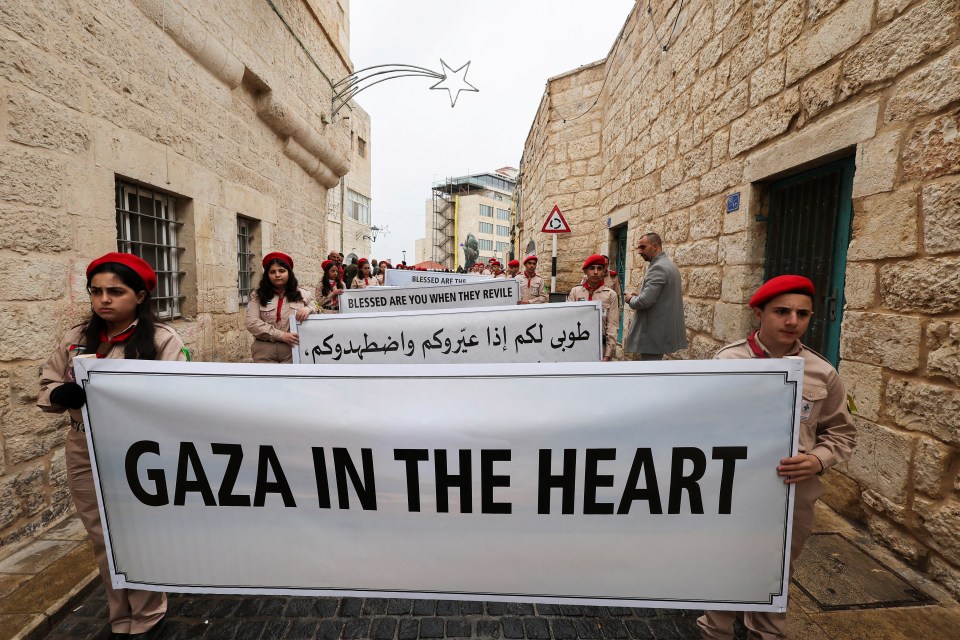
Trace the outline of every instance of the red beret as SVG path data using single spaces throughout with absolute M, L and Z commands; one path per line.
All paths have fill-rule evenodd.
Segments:
M 133 254 L 128 253 L 110 252 L 96 259 L 89 264 L 86 271 L 86 276 L 89 281 L 92 271 L 101 265 L 109 263 L 116 263 L 121 264 L 133 270 L 143 281 L 147 291 L 151 291 L 157 286 L 157 277 L 155 272 L 151 266 L 141 258 Z
M 815 289 L 811 280 L 803 276 L 795 275 L 781 275 L 771 279 L 761 286 L 754 294 L 749 301 L 749 307 L 759 307 L 768 301 L 782 294 L 790 292 L 798 292 L 807 293 L 812 297 L 815 293 Z
M 368 264 L 369 260 L 366 258 L 360 258 L 357 263 L 357 266 L 360 267 L 364 264 Z
M 324 260 L 321 264 L 321 268 L 325 275 L 327 273 L 326 272 L 331 265 L 335 264 L 333 260 L 327 259 L 328 260 Z
M 587 258 L 583 264 L 582 270 L 586 270 L 589 266 L 595 265 L 606 266 L 607 262 L 606 258 L 602 255 L 598 254 L 594 254 Z
M 518 267 L 520 266 L 520 262 L 518 260 L 514 259 L 508 262 L 508 266 L 513 267 Z
M 524 263 L 531 261 L 538 262 L 538 257 L 535 255 L 531 254 L 524 259 Z
M 280 252 L 271 252 L 264 257 L 262 263 L 263 268 L 266 269 L 270 262 L 275 259 L 281 260 L 287 264 L 289 269 L 293 270 L 294 263 L 291 257 L 287 254 Z
M 617 276 L 618 272 L 613 270 L 611 270 L 610 272 L 609 270 L 609 275 L 614 277 Z
M 387 265 L 389 268 L 390 264 L 389 261 L 385 260 L 381 260 L 379 263 L 379 265 Z

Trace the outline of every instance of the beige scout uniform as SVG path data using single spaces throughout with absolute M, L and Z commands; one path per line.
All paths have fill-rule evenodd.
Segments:
M 615 292 L 622 299 L 622 292 L 619 278 L 608 274 L 605 278 L 605 284 Z
M 605 285 L 601 285 L 598 289 L 593 291 L 592 299 L 601 302 L 603 331 L 603 353 L 605 358 L 613 358 L 617 341 L 620 313 L 620 299 L 614 291 Z M 578 285 L 573 288 L 568 295 L 567 301 L 585 301 L 590 300 L 590 293 L 584 285 Z
M 331 293 L 326 295 L 322 293 L 322 282 L 316 286 L 314 294 L 316 298 L 316 307 L 320 309 L 321 313 L 329 314 L 334 313 L 339 313 L 339 294 L 333 294 L 333 291 L 340 289 L 345 289 L 344 283 L 340 280 L 332 290 L 331 288 Z
M 549 298 L 546 291 L 545 282 L 543 278 L 536 274 L 530 278 L 524 274 L 520 274 L 514 278 L 519 282 L 520 300 L 532 304 L 547 303 Z
M 253 362 L 274 363 L 292 363 L 292 347 L 281 340 L 282 334 L 290 331 L 290 316 L 295 314 L 297 310 L 304 308 L 313 309 L 313 296 L 306 290 L 299 288 L 303 301 L 289 303 L 284 296 L 280 312 L 280 320 L 277 319 L 277 308 L 280 298 L 275 295 L 266 305 L 260 304 L 256 291 L 251 292 L 246 314 L 246 328 L 255 337 L 251 349 Z
M 801 345 L 799 341 L 789 354 L 804 358 L 803 395 L 798 449 L 800 453 L 812 454 L 820 460 L 825 470 L 849 458 L 855 443 L 855 428 L 848 407 L 845 386 L 833 366 L 817 353 Z M 796 485 L 791 553 L 791 564 L 795 561 L 813 528 L 814 504 L 825 492 L 818 475 Z M 744 612 L 744 624 L 759 640 L 778 640 L 786 638 L 786 613 Z M 706 611 L 697 621 L 705 640 L 729 640 L 733 638 L 732 625 L 739 612 L 729 611 Z M 716 359 L 745 359 L 757 357 L 745 339 L 726 346 L 717 353 Z M 769 356 L 766 349 L 756 338 L 757 344 Z
M 84 342 L 83 325 L 69 329 L 58 347 L 42 368 L 40 393 L 36 404 L 43 412 L 58 413 L 68 411 L 71 423 L 66 440 L 65 449 L 69 488 L 80 518 L 90 539 L 108 600 L 109 618 L 113 632 L 136 634 L 150 630 L 165 613 L 167 608 L 167 594 L 133 589 L 115 589 L 111 586 L 105 544 L 95 490 L 87 442 L 83 429 L 81 410 L 66 409 L 51 403 L 50 392 L 63 383 L 75 381 L 72 364 L 75 355 L 94 352 L 75 348 Z M 169 326 L 157 324 L 154 340 L 157 351 L 157 360 L 187 361 L 182 340 Z M 124 359 L 124 343 L 111 343 L 111 349 L 104 357 L 111 359 Z
M 367 279 L 360 275 L 359 275 L 354 278 L 350 289 L 363 289 L 372 286 L 376 286 L 380 284 L 379 277 L 371 276 Z

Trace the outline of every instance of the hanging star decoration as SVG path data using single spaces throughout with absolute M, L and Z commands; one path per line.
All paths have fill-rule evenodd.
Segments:
M 441 59 L 442 68 L 444 69 L 443 77 L 441 81 L 430 87 L 431 90 L 436 90 L 443 89 L 447 90 L 451 101 L 451 109 L 455 106 L 456 102 L 461 91 L 465 91 L 478 92 L 478 89 L 466 81 L 466 74 L 470 66 L 471 62 L 469 61 L 458 69 L 454 70 Z
M 471 62 L 469 61 L 455 71 L 441 59 L 443 73 L 411 65 L 396 64 L 378 65 L 359 70 L 345 77 L 333 85 L 335 93 L 332 100 L 332 110 L 331 117 L 336 115 L 342 108 L 360 92 L 374 85 L 393 79 L 405 77 L 427 77 L 440 80 L 429 89 L 444 89 L 448 91 L 451 101 L 451 107 L 454 107 L 461 91 L 479 92 L 478 89 L 466 81 L 466 74 Z

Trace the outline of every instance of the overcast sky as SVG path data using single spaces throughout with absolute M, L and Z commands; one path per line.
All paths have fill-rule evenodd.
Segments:
M 402 2 L 383 0 L 351 0 L 351 58 L 357 70 L 377 64 L 409 64 L 441 71 L 440 58 L 455 69 L 471 60 L 466 78 L 480 93 L 460 92 L 456 107 L 451 109 L 447 91 L 428 90 L 437 81 L 424 77 L 401 78 L 377 85 L 361 93 L 356 100 L 371 116 L 372 190 L 372 220 L 378 226 L 389 226 L 389 234 L 378 238 L 372 249 L 373 257 L 399 262 L 406 249 L 408 265 L 414 263 L 414 241 L 424 236 L 424 201 L 430 197 L 432 183 L 450 177 L 495 170 L 504 166 L 519 167 L 520 155 L 548 78 L 606 57 L 633 4 L 633 0 L 409 0 Z

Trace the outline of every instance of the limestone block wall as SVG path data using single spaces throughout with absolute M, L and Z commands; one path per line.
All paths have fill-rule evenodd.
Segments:
M 258 256 L 277 248 L 293 254 L 301 281 L 316 283 L 325 240 L 326 193 L 349 168 L 350 128 L 342 123 L 324 124 L 330 113 L 330 78 L 349 74 L 349 63 L 336 0 L 275 0 L 276 11 L 260 0 L 193 0 L 39 0 L 0 3 L 0 258 L 0 541 L 1 546 L 33 533 L 72 507 L 66 488 L 63 448 L 66 420 L 37 411 L 38 371 L 66 329 L 85 319 L 90 311 L 83 272 L 91 259 L 117 248 L 116 186 L 118 179 L 174 197 L 180 237 L 183 303 L 182 316 L 172 322 L 198 360 L 244 360 L 250 356 L 237 283 L 237 215 L 254 219 L 254 251 Z
M 605 60 L 550 80 L 523 151 L 521 206 L 524 243 L 555 201 L 565 201 L 573 213 L 574 234 L 560 243 L 564 288 L 579 279 L 576 262 L 584 255 L 610 248 L 609 226 L 627 223 L 631 247 L 642 232 L 657 231 L 683 274 L 689 347 L 679 358 L 709 358 L 721 344 L 744 337 L 752 322 L 745 301 L 762 280 L 766 233 L 763 221 L 769 182 L 844 157 L 855 157 L 853 232 L 847 258 L 840 372 L 857 402 L 859 443 L 852 460 L 827 475 L 827 503 L 865 524 L 874 537 L 960 595 L 960 289 L 960 4 L 957 0 L 703 0 L 683 4 L 674 34 L 669 35 L 680 4 L 664 4 L 648 16 L 645 5 L 636 7 Z M 590 111 L 574 120 L 555 100 L 579 92 Z M 629 290 L 640 286 L 643 261 L 628 259 Z M 726 195 L 740 192 L 740 210 L 725 214 Z M 575 173 L 585 184 L 567 194 L 563 183 Z

